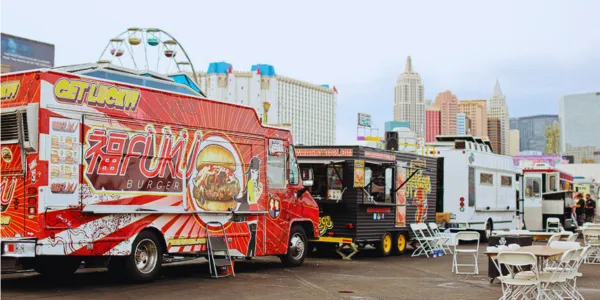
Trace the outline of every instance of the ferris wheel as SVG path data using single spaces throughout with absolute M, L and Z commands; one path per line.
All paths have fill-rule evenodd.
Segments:
M 97 63 L 108 63 L 139 71 L 149 71 L 164 75 L 176 73 L 191 73 L 193 79 L 196 80 L 196 73 L 189 57 L 182 46 L 172 35 L 158 28 L 141 28 L 133 27 L 109 40 Z

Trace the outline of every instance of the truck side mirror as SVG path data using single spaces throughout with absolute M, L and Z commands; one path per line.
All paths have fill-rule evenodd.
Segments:
M 301 171 L 301 177 L 304 183 L 305 182 L 310 181 L 312 182 L 313 178 L 313 169 L 311 168 L 302 168 Z M 306 186 L 309 186 L 305 184 L 303 184 Z M 311 185 L 312 187 L 312 184 Z

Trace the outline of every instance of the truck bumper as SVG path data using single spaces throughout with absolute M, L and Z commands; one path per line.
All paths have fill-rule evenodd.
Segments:
M 1 257 L 1 272 L 21 269 L 21 261 L 35 258 L 36 254 L 36 239 L 16 238 L 4 238 L 0 241 Z

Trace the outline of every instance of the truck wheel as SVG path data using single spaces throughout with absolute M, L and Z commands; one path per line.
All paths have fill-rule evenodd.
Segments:
M 377 248 L 379 251 L 380 256 L 389 256 L 392 251 L 393 245 L 393 240 L 391 234 L 386 232 L 382 237 Z
M 395 255 L 403 254 L 406 248 L 408 238 L 407 240 L 407 238 L 405 233 L 399 232 L 396 236 L 394 245 L 393 250 Z
M 289 239 L 287 254 L 280 256 L 280 260 L 285 266 L 294 267 L 302 265 L 307 254 L 307 238 L 304 230 L 301 226 L 297 225 L 293 225 L 290 234 L 290 241 Z
M 124 269 L 126 277 L 133 282 L 147 282 L 153 280 L 158 276 L 162 263 L 162 249 L 157 239 L 156 235 L 148 231 L 143 231 L 138 234 L 133 244 L 132 251 L 130 255 L 124 258 Z M 118 264 L 119 260 L 118 259 L 114 262 Z
M 62 256 L 57 256 L 55 257 L 42 257 L 37 260 L 34 267 L 34 270 L 42 275 L 42 276 L 53 279 L 60 279 L 72 275 L 76 272 L 80 265 L 82 260 L 78 257 Z

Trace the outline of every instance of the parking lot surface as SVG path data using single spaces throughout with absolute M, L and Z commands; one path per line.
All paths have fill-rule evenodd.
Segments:
M 374 251 L 363 251 L 351 261 L 344 261 L 334 256 L 326 257 L 308 257 L 303 266 L 296 268 L 284 268 L 277 258 L 258 258 L 251 261 L 236 261 L 236 278 L 210 279 L 206 262 L 202 260 L 180 264 L 167 265 L 163 268 L 161 279 L 147 284 L 130 284 L 111 279 L 105 269 L 80 270 L 70 281 L 59 283 L 47 281 L 35 273 L 2 275 L 1 284 L 2 297 L 6 299 L 141 299 L 252 299 L 454 299 L 499 299 L 502 293 L 499 282 L 490 283 L 487 276 L 488 264 L 486 255 L 479 254 L 479 275 L 456 275 L 451 272 L 452 256 L 429 258 L 422 257 L 412 258 L 409 253 L 399 256 L 377 257 Z M 577 283 L 586 299 L 600 299 L 600 265 L 582 265 L 584 277 Z M 484 251 L 486 245 L 482 243 L 480 252 Z

